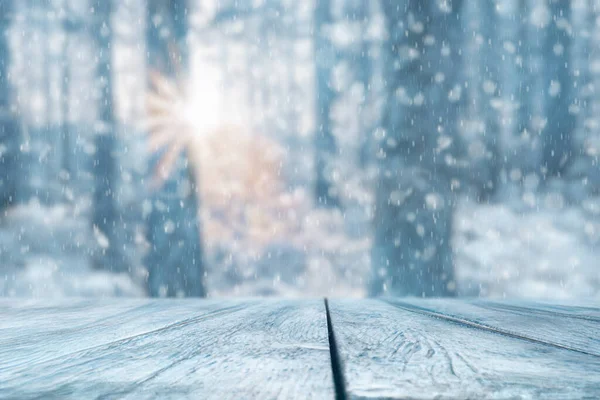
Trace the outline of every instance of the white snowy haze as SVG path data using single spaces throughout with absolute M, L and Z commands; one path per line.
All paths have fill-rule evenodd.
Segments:
M 247 0 L 0 0 L 0 296 L 60 297 L 65 296 L 310 296 L 454 296 L 600 300 L 600 37 L 600 0 Z

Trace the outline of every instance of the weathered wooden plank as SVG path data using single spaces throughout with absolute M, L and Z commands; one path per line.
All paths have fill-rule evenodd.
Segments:
M 600 318 L 594 317 L 592 308 L 585 309 L 563 306 L 536 305 L 532 302 L 497 302 L 481 300 L 439 299 L 425 299 L 408 298 L 389 301 L 396 305 L 424 311 L 474 323 L 508 334 L 539 341 L 566 348 L 600 356 Z
M 162 320 L 155 329 L 100 344 L 61 354 L 52 358 L 42 358 L 20 367 L 17 372 L 4 369 L 0 374 L 0 398 L 129 398 L 134 399 L 157 398 L 200 398 L 229 399 L 252 398 L 333 398 L 326 319 L 322 301 L 221 301 L 218 307 L 199 306 L 204 301 L 156 301 L 146 312 L 151 315 L 165 307 L 171 312 L 177 312 L 177 307 L 183 307 L 185 318 L 165 326 Z M 0 345 L 5 357 L 10 358 L 10 343 L 2 341 Z M 52 338 L 53 346 L 61 346 L 60 340 Z M 44 340 L 43 334 L 35 340 Z
M 592 304 L 586 304 L 578 302 L 567 302 L 563 304 L 551 303 L 540 301 L 533 302 L 531 301 L 504 300 L 500 301 L 486 300 L 485 303 L 498 307 L 508 309 L 519 309 L 526 308 L 528 313 L 544 314 L 549 315 L 600 322 L 600 307 L 598 303 Z
M 77 298 L 71 299 L 30 299 L 0 298 L 0 335 L 8 335 L 12 330 L 20 334 L 25 330 L 40 329 L 46 331 L 53 329 L 61 329 L 63 325 L 71 326 L 74 324 L 91 322 L 104 317 L 108 317 L 148 303 L 149 299 L 129 299 L 122 301 L 103 299 L 81 299 Z
M 28 307 L 17 306 L 12 308 L 15 313 L 0 311 L 0 318 L 4 321 L 0 325 L 0 359 L 5 360 L 0 365 L 0 381 L 5 371 L 18 375 L 32 363 L 60 357 L 67 354 L 162 328 L 168 325 L 180 322 L 190 318 L 200 318 L 204 315 L 219 310 L 223 311 L 223 303 L 219 301 L 187 302 L 162 300 L 117 300 L 113 299 L 70 303 L 64 301 L 45 306 L 34 302 Z
M 532 341 L 523 340 L 473 326 L 399 308 L 381 300 L 330 300 L 330 307 L 334 330 L 343 363 L 348 393 L 354 398 L 412 398 L 427 399 L 440 398 L 532 398 L 559 399 L 594 398 L 600 396 L 600 358 Z

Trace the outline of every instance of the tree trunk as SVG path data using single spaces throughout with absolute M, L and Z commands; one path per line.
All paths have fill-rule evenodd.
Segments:
M 356 73 L 357 80 L 363 85 L 363 97 L 361 101 L 359 113 L 359 131 L 360 139 L 358 159 L 360 167 L 364 168 L 368 168 L 373 157 L 372 140 L 372 136 L 374 128 L 373 107 L 374 98 L 371 89 L 371 81 L 374 71 L 371 53 L 372 40 L 369 36 L 369 28 L 370 22 L 373 16 L 371 10 L 371 2 L 368 0 L 360 0 L 357 9 L 356 17 L 360 21 L 362 37 L 360 47 L 360 52 L 358 60 L 355 60 L 357 70 Z
M 503 94 L 503 82 L 501 78 L 502 58 L 502 41 L 501 22 L 496 9 L 496 1 L 490 0 L 480 3 L 482 8 L 480 15 L 482 37 L 484 42 L 480 54 L 480 76 L 478 89 L 482 95 L 481 113 L 484 119 L 483 140 L 485 151 L 483 156 L 484 174 L 479 192 L 479 201 L 490 201 L 496 192 L 499 181 L 500 168 L 499 140 L 502 128 L 500 118 L 501 110 L 494 105 Z
M 0 178 L 0 211 L 4 210 L 16 201 L 17 192 L 18 167 L 20 135 L 20 128 L 17 120 L 12 108 L 12 100 L 11 85 L 8 78 L 11 58 L 7 32 L 10 26 L 13 14 L 13 4 L 12 0 L 4 0 L 0 2 L 0 142 L 3 146 L 0 156 L 0 168 L 3 172 Z
M 120 248 L 121 239 L 118 231 L 121 224 L 119 212 L 115 198 L 118 181 L 115 152 L 117 144 L 114 108 L 113 75 L 111 66 L 112 62 L 112 36 L 111 22 L 113 5 L 111 0 L 98 0 L 95 5 L 96 14 L 94 31 L 97 35 L 96 39 L 98 48 L 97 83 L 100 96 L 97 126 L 95 133 L 95 151 L 92 168 L 94 183 L 92 221 L 94 231 L 102 248 L 100 252 L 94 256 L 94 263 L 96 267 L 112 271 L 124 271 L 128 267 Z
M 61 22 L 63 31 L 65 36 L 61 53 L 62 78 L 60 88 L 61 130 L 60 145 L 61 149 L 60 170 L 61 168 L 60 178 L 62 187 L 63 197 L 68 200 L 69 198 L 66 192 L 70 189 L 71 182 L 74 178 L 74 171 L 72 167 L 72 156 L 74 152 L 73 144 L 71 139 L 70 122 L 69 114 L 70 110 L 70 92 L 71 74 L 70 51 L 70 36 L 76 29 L 76 23 L 70 19 L 69 14 L 70 10 L 68 0 L 64 0 L 63 6 L 65 9 L 65 13 Z
M 570 2 L 561 0 L 548 0 L 551 20 L 547 28 L 547 33 L 543 49 L 545 58 L 545 90 L 547 102 L 546 111 L 547 123 L 542 133 L 542 173 L 549 177 L 562 175 L 571 162 L 572 156 L 572 138 L 576 123 L 575 115 L 571 111 L 573 97 L 572 78 L 570 70 L 570 60 L 572 37 L 572 29 L 570 24 L 571 6 Z
M 388 91 L 384 121 L 385 135 L 378 144 L 379 178 L 376 190 L 375 211 L 375 235 L 372 252 L 372 274 L 370 295 L 392 294 L 396 295 L 439 296 L 452 295 L 455 290 L 453 260 L 450 244 L 454 204 L 451 186 L 455 168 L 453 160 L 459 148 L 457 129 L 457 114 L 462 97 L 462 89 L 457 76 L 461 68 L 460 44 L 461 32 L 460 10 L 462 1 L 438 3 L 433 1 L 409 0 L 402 1 L 386 0 L 383 4 L 389 38 L 385 44 L 387 56 L 385 73 Z
M 315 194 L 316 204 L 321 207 L 340 207 L 340 200 L 334 183 L 334 163 L 337 150 L 335 138 L 332 131 L 331 116 L 331 110 L 335 95 L 331 81 L 331 72 L 334 66 L 335 58 L 335 51 L 328 34 L 328 28 L 332 25 L 331 4 L 330 0 L 317 0 L 314 17 L 314 35 L 315 57 L 316 103 L 315 134 L 314 139 L 315 149 Z
M 44 84 L 43 89 L 46 99 L 46 124 L 42 129 L 42 142 L 45 148 L 42 159 L 43 185 L 38 197 L 41 202 L 48 205 L 53 205 L 61 200 L 61 185 L 59 181 L 61 167 L 60 156 L 61 151 L 60 142 L 62 130 L 57 117 L 57 112 L 56 101 L 53 97 L 54 81 L 55 77 L 53 76 L 54 68 L 61 61 L 53 51 L 51 44 L 55 31 L 58 26 L 57 20 L 54 13 L 55 6 L 53 0 L 46 0 L 42 2 L 42 18 L 45 46 L 43 54 L 44 60 Z
M 187 296 L 202 297 L 206 295 L 204 284 L 204 265 L 201 230 L 199 215 L 199 205 L 197 175 L 180 164 L 158 192 L 154 194 L 152 211 L 148 223 L 148 239 L 151 246 L 145 261 L 149 272 L 148 291 L 151 296 Z M 148 0 L 147 40 L 149 60 L 149 68 L 157 70 L 174 79 L 178 64 L 185 69 L 188 62 L 188 51 L 186 41 L 188 29 L 188 8 L 185 0 Z M 176 48 L 178 55 L 171 53 Z

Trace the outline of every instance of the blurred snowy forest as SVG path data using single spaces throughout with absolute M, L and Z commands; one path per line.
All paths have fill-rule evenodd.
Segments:
M 0 296 L 367 296 L 371 295 L 470 296 L 600 299 L 600 119 L 600 0 L 0 0 Z

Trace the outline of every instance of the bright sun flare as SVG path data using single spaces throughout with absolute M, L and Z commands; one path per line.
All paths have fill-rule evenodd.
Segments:
M 222 123 L 218 98 L 218 91 L 208 86 L 188 81 L 170 79 L 153 70 L 150 74 L 150 88 L 147 94 L 147 123 L 148 145 L 151 152 L 165 151 L 157 163 L 154 175 L 154 185 L 159 186 L 169 177 L 180 153 L 185 151 L 188 161 L 193 171 L 197 171 L 199 161 L 199 141 L 201 137 L 216 131 Z

